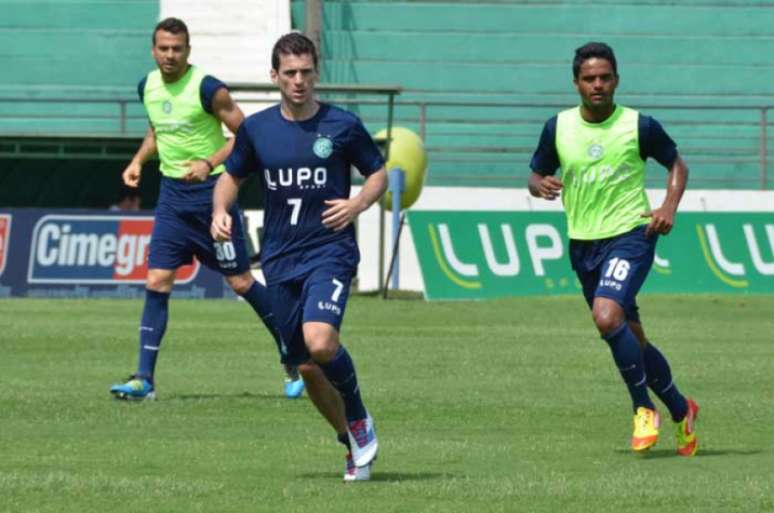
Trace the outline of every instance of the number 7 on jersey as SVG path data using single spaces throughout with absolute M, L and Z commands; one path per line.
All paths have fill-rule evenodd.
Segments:
M 294 226 L 297 225 L 300 211 L 302 202 L 302 198 L 290 198 L 286 200 L 288 204 L 292 206 L 292 210 L 290 220 L 290 225 Z

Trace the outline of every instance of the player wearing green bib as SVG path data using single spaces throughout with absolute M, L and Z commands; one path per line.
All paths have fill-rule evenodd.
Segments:
M 152 124 L 155 142 L 160 159 L 160 170 L 164 176 L 176 179 L 185 179 L 189 181 L 199 181 L 195 177 L 203 178 L 221 173 L 224 168 L 221 162 L 215 167 L 213 161 L 207 161 L 210 156 L 214 156 L 215 162 L 224 160 L 218 153 L 224 149 L 229 150 L 232 143 L 227 143 L 221 127 L 221 119 L 202 105 L 202 96 L 207 96 L 207 91 L 202 90 L 203 82 L 206 89 L 208 79 L 216 91 L 213 95 L 218 96 L 218 91 L 225 88 L 194 65 L 189 65 L 180 78 L 168 84 L 160 69 L 150 72 L 144 80 L 144 86 L 140 92 L 144 105 Z M 213 165 L 213 170 L 195 169 L 197 162 L 209 163 Z M 240 117 L 235 114 L 232 126 Z M 222 116 L 228 120 L 229 116 Z
M 649 387 L 667 407 L 676 426 L 677 450 L 680 455 L 693 456 L 699 446 L 693 425 L 699 411 L 696 403 L 682 395 L 675 386 L 667 359 L 646 337 L 641 324 L 635 298 L 654 260 L 657 238 L 670 232 L 687 180 L 687 169 L 674 143 L 655 119 L 614 103 L 614 92 L 619 82 L 616 60 L 612 49 L 604 43 L 589 43 L 576 50 L 573 66 L 574 83 L 581 98 L 581 106 L 561 112 L 546 123 L 537 149 L 532 159 L 528 187 L 533 196 L 554 200 L 561 195 L 567 218 L 571 261 L 600 334 L 607 342 L 632 399 L 634 414 L 634 427 L 631 444 L 633 451 L 644 452 L 658 440 L 660 417 L 648 394 Z M 661 206 L 651 210 L 645 191 L 645 162 L 650 156 L 669 170 L 666 197 Z M 560 167 L 560 178 L 553 176 Z
M 162 176 L 149 252 L 145 302 L 140 327 L 138 369 L 126 382 L 114 385 L 110 390 L 115 398 L 131 400 L 154 399 L 156 393 L 155 372 L 156 360 L 167 325 L 169 300 L 177 270 L 180 266 L 191 263 L 194 256 L 204 265 L 220 272 L 234 291 L 246 300 L 262 320 L 272 335 L 284 361 L 284 346 L 275 327 L 266 288 L 252 278 L 238 207 L 234 207 L 232 214 L 237 225 L 230 241 L 214 242 L 209 232 L 212 208 L 212 193 L 217 176 L 224 170 L 223 163 L 233 148 L 233 140 L 224 138 L 221 123 L 235 134 L 245 116 L 232 99 L 225 84 L 188 63 L 190 49 L 188 28 L 180 19 L 168 18 L 159 23 L 154 30 L 152 54 L 158 66 L 139 83 L 138 92 L 148 114 L 150 126 L 140 148 L 123 173 L 124 184 L 135 189 L 139 184 L 143 164 L 158 153 Z M 288 397 L 297 397 L 303 392 L 304 384 L 294 366 L 285 365 L 288 376 L 284 390 Z M 319 378 L 325 380 L 323 373 L 318 371 Z

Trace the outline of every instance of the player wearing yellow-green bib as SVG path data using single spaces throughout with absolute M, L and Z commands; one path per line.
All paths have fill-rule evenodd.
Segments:
M 235 134 L 245 117 L 231 97 L 225 84 L 188 63 L 190 49 L 188 28 L 180 19 L 168 18 L 159 23 L 154 30 L 152 54 L 158 66 L 139 83 L 138 92 L 147 112 L 150 125 L 142 144 L 123 174 L 124 184 L 130 187 L 138 187 L 143 164 L 158 153 L 162 176 L 149 252 L 145 302 L 140 327 L 138 369 L 126 382 L 114 385 L 110 390 L 115 398 L 131 400 L 154 399 L 156 394 L 155 366 L 168 318 L 168 304 L 177 269 L 196 258 L 204 265 L 221 273 L 234 291 L 246 300 L 262 320 L 274 338 L 283 360 L 284 348 L 275 326 L 265 287 L 254 280 L 250 270 L 240 212 L 235 205 L 233 212 L 236 227 L 230 240 L 215 242 L 209 233 L 214 185 L 233 146 L 233 139 L 225 140 L 221 123 Z M 288 373 L 285 389 L 287 397 L 296 397 L 302 393 L 304 387 L 295 367 L 285 366 Z
M 546 123 L 537 149 L 531 161 L 532 172 L 528 184 L 531 195 L 551 200 L 561 197 L 567 217 L 571 261 L 600 334 L 607 342 L 631 397 L 635 414 L 631 447 L 638 452 L 646 451 L 656 443 L 659 432 L 660 417 L 648 394 L 648 387 L 663 401 L 676 424 L 677 450 L 680 455 L 692 456 L 698 448 L 694 425 L 699 409 L 694 401 L 683 396 L 675 386 L 667 359 L 646 337 L 641 324 L 635 298 L 654 260 L 657 238 L 670 232 L 687 180 L 687 169 L 674 143 L 655 119 L 614 103 L 614 94 L 619 82 L 616 59 L 612 49 L 604 43 L 589 43 L 576 50 L 573 66 L 574 83 L 581 98 L 581 106 L 561 112 Z M 669 170 L 666 197 L 661 206 L 651 210 L 645 191 L 645 162 L 650 156 Z M 556 169 L 561 169 L 560 178 L 555 178 Z

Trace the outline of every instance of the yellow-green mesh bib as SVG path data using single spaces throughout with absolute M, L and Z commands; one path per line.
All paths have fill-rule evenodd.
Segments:
M 568 234 L 571 239 L 592 240 L 607 238 L 627 232 L 649 220 L 640 216 L 650 209 L 644 186 L 645 174 L 645 161 L 641 159 L 638 135 L 639 112 L 618 105 L 613 114 L 604 122 L 596 124 L 585 121 L 581 116 L 579 107 L 560 112 L 557 117 L 556 146 L 561 168 L 561 179 L 564 185 L 561 195 L 568 221 Z
M 180 178 L 188 171 L 183 164 L 188 161 L 208 158 L 225 144 L 225 140 L 219 119 L 204 110 L 201 104 L 200 87 L 205 74 L 193 65 L 179 81 L 169 84 L 164 82 L 159 69 L 148 74 L 144 90 L 143 101 L 156 135 L 156 141 L 161 164 L 160 169 L 163 175 L 173 178 Z M 225 168 L 220 164 L 211 174 L 221 173 Z

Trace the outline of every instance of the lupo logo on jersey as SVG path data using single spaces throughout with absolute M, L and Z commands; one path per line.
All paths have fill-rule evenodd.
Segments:
M 47 215 L 41 218 L 34 227 L 27 280 L 31 283 L 76 283 L 85 284 L 144 283 L 147 271 L 147 259 L 153 224 L 153 216 L 110 216 Z M 176 283 L 187 283 L 194 279 L 198 273 L 200 265 L 197 260 L 191 265 L 182 266 L 177 272 Z
M 323 167 L 318 167 L 312 170 L 309 166 L 296 169 L 290 168 L 280 168 L 276 170 L 276 178 L 271 177 L 274 171 L 267 168 L 264 169 L 264 177 L 267 188 L 271 190 L 278 190 L 278 185 L 281 187 L 288 187 L 295 186 L 302 190 L 309 189 L 320 189 L 325 187 L 327 183 L 327 168 Z
M 7 262 L 8 248 L 10 235 L 11 215 L 7 214 L 2 214 L 0 217 L 0 276 L 2 275 Z

